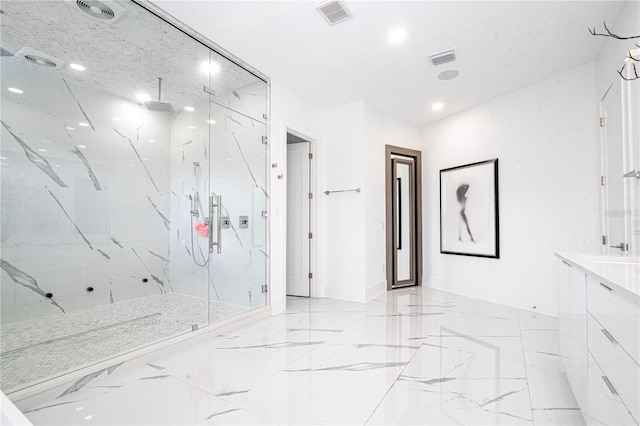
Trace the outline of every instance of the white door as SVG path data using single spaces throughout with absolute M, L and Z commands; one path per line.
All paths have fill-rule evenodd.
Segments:
M 309 142 L 287 144 L 288 155 L 287 166 L 287 278 L 286 286 L 288 295 L 310 297 L 309 278 L 310 269 L 309 264 L 309 235 L 310 229 L 309 222 L 309 206 L 310 202 L 309 195 L 309 155 L 310 149 Z
M 604 114 L 604 169 L 605 183 L 604 187 L 605 201 L 604 221 L 606 238 L 605 243 L 605 253 L 620 254 L 624 253 L 628 243 L 625 227 L 625 207 L 623 142 L 622 103 L 619 83 L 615 81 L 603 100 Z

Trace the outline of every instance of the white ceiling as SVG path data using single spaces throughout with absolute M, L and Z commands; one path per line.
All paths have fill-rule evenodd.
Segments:
M 587 28 L 615 21 L 623 3 L 614 1 L 412 1 L 347 1 L 355 18 L 330 27 L 315 9 L 322 1 L 219 1 L 153 0 L 156 4 L 197 31 L 320 108 L 324 108 L 362 99 L 387 116 L 416 125 L 422 125 L 505 94 L 595 59 L 604 38 L 590 36 Z M 426 54 L 444 50 L 456 47 L 457 62 L 433 67 Z M 405 43 L 396 46 L 387 41 L 387 31 L 399 27 L 405 28 L 409 35 Z M 439 81 L 436 74 L 447 69 L 458 69 L 461 75 L 455 80 Z M 446 105 L 441 112 L 431 111 L 431 104 L 439 100 Z

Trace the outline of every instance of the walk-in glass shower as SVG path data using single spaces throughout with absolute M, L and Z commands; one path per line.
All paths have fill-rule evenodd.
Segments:
M 1 6 L 1 159 L 0 346 L 1 390 L 9 393 L 132 350 L 236 316 L 266 304 L 267 231 L 266 135 L 267 130 L 268 84 L 263 79 L 201 43 L 133 1 L 82 0 L 48 1 L 3 0 Z

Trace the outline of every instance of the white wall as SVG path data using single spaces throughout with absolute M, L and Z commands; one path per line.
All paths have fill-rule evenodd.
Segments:
M 386 290 L 385 179 L 385 144 L 394 145 L 414 149 L 422 149 L 419 128 L 387 119 L 361 100 L 322 111 L 322 124 L 323 144 L 322 148 L 323 168 L 322 191 L 362 188 L 362 193 L 353 192 L 323 195 L 322 215 L 323 219 L 323 270 L 321 279 L 322 296 L 364 302 Z
M 276 81 L 271 81 L 271 122 L 269 147 L 270 151 L 270 163 L 279 165 L 275 168 L 269 166 L 270 194 L 270 284 L 272 314 L 282 313 L 286 306 L 286 178 L 287 163 L 286 134 L 288 129 L 301 134 L 313 141 L 314 149 L 321 147 L 323 143 L 321 139 L 320 110 L 296 95 Z M 318 236 L 321 223 L 317 217 L 314 231 Z M 320 188 L 318 188 L 315 202 L 321 204 Z M 318 281 L 322 274 L 314 270 L 314 282 Z M 314 164 L 318 170 L 321 160 L 321 156 L 317 156 Z M 317 256 L 317 265 L 321 264 L 321 256 Z M 284 179 L 277 179 L 279 174 L 284 174 Z M 312 287 L 312 295 L 315 293 Z
M 322 255 L 323 261 L 322 287 L 324 296 L 332 298 L 360 301 L 364 300 L 365 266 L 365 209 L 363 193 L 348 192 L 323 195 L 323 231 L 322 235 L 323 247 Z M 322 191 L 328 190 L 332 191 L 359 188 L 363 188 L 365 183 L 364 138 L 364 103 L 361 100 L 322 111 L 322 125 L 323 143 L 321 149 L 323 169 Z
M 599 203 L 597 117 L 595 98 L 595 64 L 589 63 L 510 94 L 424 127 L 424 207 L 425 211 L 424 254 L 426 285 L 436 288 L 526 309 L 536 306 L 538 311 L 557 315 L 557 293 L 554 251 L 595 252 L 599 246 Z M 500 260 L 441 254 L 439 250 L 439 171 L 440 169 L 499 157 Z

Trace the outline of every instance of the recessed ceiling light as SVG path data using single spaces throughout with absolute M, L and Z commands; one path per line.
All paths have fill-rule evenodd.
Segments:
M 48 140 L 44 139 L 41 141 L 44 143 L 48 143 L 46 144 L 52 143 Z
M 124 120 L 120 117 L 114 116 L 112 119 L 115 121 L 122 121 Z
M 153 139 L 149 139 L 149 143 L 154 143 L 155 141 Z
M 436 111 L 442 110 L 444 106 L 442 102 L 437 102 L 433 104 L 432 107 L 433 110 Z
M 70 68 L 71 68 L 78 71 L 83 71 L 87 69 L 83 66 L 79 64 L 74 63 L 70 63 L 72 64 L 69 64 Z
M 66 131 L 67 130 L 74 131 L 75 129 L 74 127 L 70 126 L 65 126 Z
M 395 44 L 400 43 L 406 40 L 408 35 L 406 30 L 403 28 L 398 28 L 391 30 L 388 34 L 388 41 Z
M 55 167 L 60 167 L 60 165 L 58 164 L 56 164 Z
M 442 72 L 436 77 L 441 80 L 451 80 L 457 77 L 461 73 L 457 70 L 447 70 Z
M 206 61 L 208 62 L 203 62 L 200 67 L 201 72 L 213 74 L 218 72 L 222 69 L 218 63 L 211 61 Z
M 193 112 L 195 109 L 194 107 L 186 106 L 185 105 L 184 110 L 185 110 L 189 112 Z
M 78 145 L 79 148 L 86 148 L 86 146 L 84 145 Z
M 1 156 L 0 157 L 1 160 L 5 160 L 8 158 Z
M 149 159 L 146 157 L 142 157 L 140 158 L 144 161 L 147 161 Z
M 189 129 L 196 129 L 196 126 L 188 126 Z
M 18 94 L 22 94 L 23 92 L 23 90 L 16 88 L 10 87 L 7 89 L 11 92 Z
M 233 160 L 231 158 L 227 158 L 226 161 L 229 162 Z
M 78 123 L 79 126 L 84 127 L 88 127 L 89 125 L 90 124 L 85 122 L 82 122 Z
M 45 149 L 38 149 L 38 151 L 43 152 L 47 152 L 47 150 Z
M 138 93 L 135 95 L 137 100 L 141 102 L 147 102 L 151 101 L 151 98 L 149 94 L 145 93 Z
M 216 123 L 216 121 L 214 120 L 207 120 L 207 123 L 212 125 Z

